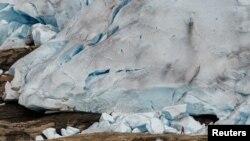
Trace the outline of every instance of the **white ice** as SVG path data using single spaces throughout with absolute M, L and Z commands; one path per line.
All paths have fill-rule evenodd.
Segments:
M 164 131 L 164 126 L 160 119 L 156 118 L 151 118 L 153 119 L 150 119 L 149 123 L 146 124 L 146 127 L 149 132 L 149 133 L 154 134 L 162 134 Z
M 1 68 L 0 71 L 0 77 L 3 73 L 3 70 Z
M 56 134 L 56 129 L 54 128 L 49 128 L 45 129 L 42 133 L 49 139 L 54 139 L 57 133 Z
M 35 137 L 35 141 L 43 141 L 45 139 L 40 135 L 39 135 Z
M 108 121 L 112 123 L 113 121 L 114 123 L 114 118 L 110 115 L 106 113 L 102 113 L 101 118 L 100 116 L 100 121 Z
M 70 2 L 65 0 L 61 1 L 60 5 L 56 5 L 56 0 L 51 0 L 52 3 L 36 1 L 32 1 L 35 7 L 30 4 L 31 0 L 0 0 L 0 2 L 9 2 L 14 6 L 14 10 L 24 11 L 27 15 L 20 17 L 17 26 L 13 26 L 13 20 L 17 15 L 13 14 L 9 17 L 3 16 L 3 12 L 14 13 L 10 6 L 0 5 L 0 20 L 1 44 L 11 35 L 7 34 L 10 29 L 15 29 L 27 22 L 27 18 L 35 24 L 43 22 L 57 27 L 59 31 L 55 38 L 45 43 L 39 48 L 16 63 L 11 67 L 10 73 L 16 76 L 11 83 L 12 87 L 19 88 L 19 103 L 31 109 L 38 111 L 42 110 L 77 111 L 104 113 L 150 113 L 160 111 L 167 117 L 165 121 L 159 118 L 164 124 L 170 124 L 173 117 L 180 120 L 175 122 L 175 130 L 184 125 L 188 132 L 195 132 L 203 127 L 188 115 L 198 115 L 209 114 L 216 115 L 219 119 L 218 123 L 233 124 L 242 124 L 249 123 L 249 118 L 247 118 L 250 89 L 248 88 L 250 79 L 249 70 L 249 34 L 250 30 L 249 25 L 250 18 L 249 2 L 245 0 L 178 0 L 146 0 L 142 1 L 130 0 L 117 1 L 113 0 L 100 1 L 96 0 L 91 2 L 75 0 Z M 132 126 L 122 122 L 109 128 L 115 127 L 120 131 L 133 131 Z M 164 107 L 177 106 L 178 111 L 172 111 L 168 109 L 164 112 Z M 195 126 L 186 124 L 187 121 L 194 122 Z M 13 91 L 7 91 L 7 95 L 12 95 Z M 42 11 L 43 7 L 48 7 L 46 11 Z M 123 116 L 119 121 L 125 121 Z M 138 123 L 137 121 L 129 120 Z
M 39 45 L 43 44 L 47 42 L 56 36 L 57 32 L 56 34 L 56 31 L 53 31 L 53 26 L 49 25 L 36 24 L 32 26 L 32 34 L 35 44 L 35 45 Z

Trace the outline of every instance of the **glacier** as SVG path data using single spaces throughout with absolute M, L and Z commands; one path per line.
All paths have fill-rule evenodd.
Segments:
M 25 21 L 27 17 L 31 18 L 29 27 L 39 24 L 51 27 L 52 36 L 41 43 L 40 47 L 30 54 L 20 60 L 12 66 L 9 72 L 15 76 L 14 80 L 7 84 L 8 90 L 4 99 L 8 101 L 8 96 L 17 100 L 20 104 L 37 111 L 51 110 L 68 111 L 80 111 L 100 113 L 123 113 L 130 114 L 162 111 L 167 107 L 175 107 L 186 103 L 186 110 L 180 110 L 181 116 L 187 115 L 183 120 L 179 119 L 179 113 L 167 114 L 166 120 L 173 118 L 173 125 L 178 120 L 174 129 L 168 126 L 161 129 L 174 131 L 182 125 L 187 126 L 190 132 L 198 132 L 200 125 L 194 121 L 190 115 L 203 115 L 207 114 L 216 115 L 220 120 L 214 124 L 249 124 L 249 101 L 250 89 L 248 88 L 250 77 L 248 73 L 250 53 L 249 49 L 250 25 L 249 7 L 250 3 L 246 0 L 132 0 L 105 0 L 101 1 L 95 0 L 91 1 L 85 0 L 63 1 L 53 0 L 38 1 L 24 0 L 0 0 L 1 3 L 10 3 L 14 10 L 21 12 L 11 18 L 19 15 L 21 21 L 15 22 L 12 18 L 8 19 L 0 12 L 0 29 L 1 33 L 0 44 L 10 37 L 6 27 L 13 28 L 12 33 L 22 26 L 28 25 Z M 119 122 L 115 131 L 132 131 L 125 123 Z M 196 127 L 186 124 L 187 120 L 194 123 Z M 108 122 L 104 121 L 101 126 L 111 126 Z M 1 4 L 0 9 L 6 9 L 7 4 Z M 153 123 L 159 123 L 157 119 L 151 119 Z M 19 89 L 15 92 L 11 87 Z M 133 132 L 137 132 L 141 129 L 137 129 Z
M 23 0 L 0 0 L 0 36 L 1 34 L 0 41 L 0 49 L 19 48 L 25 46 L 23 39 L 32 33 L 34 39 L 37 46 L 48 41 L 55 36 L 57 32 L 61 31 L 68 22 L 71 17 L 72 17 L 85 6 L 90 5 L 92 1 L 86 0 L 74 0 L 70 1 L 64 0 L 45 0 L 41 1 Z

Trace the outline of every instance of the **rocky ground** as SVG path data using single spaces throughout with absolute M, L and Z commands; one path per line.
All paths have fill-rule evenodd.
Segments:
M 78 141 L 205 141 L 207 140 L 206 136 L 190 136 L 182 135 L 170 134 L 154 135 L 136 134 L 129 134 L 111 133 L 96 133 L 94 134 L 84 135 L 76 136 L 68 138 L 57 139 L 57 141 L 67 141 L 71 140 Z
M 64 113 L 55 113 L 49 114 L 37 113 L 19 105 L 17 102 L 9 102 L 5 103 L 1 98 L 0 100 L 0 140 L 16 141 L 14 140 L 23 141 L 34 140 L 35 136 L 41 134 L 43 130 L 50 127 L 55 127 L 58 131 L 62 128 L 65 128 L 67 125 L 78 128 L 82 130 L 85 129 L 95 122 L 99 120 L 100 114 L 80 113 L 70 113 L 72 112 Z M 84 140 L 85 141 L 123 141 L 153 141 L 157 140 L 161 141 L 165 140 L 166 141 L 200 141 L 207 140 L 207 136 L 192 136 L 169 134 L 155 135 L 133 134 L 107 133 L 95 133 L 97 134 L 81 135 L 66 138 L 56 139 L 59 141 L 72 141 L 70 140 L 80 141 Z M 14 62 L 26 55 L 32 51 L 24 48 L 19 49 L 12 49 L 8 50 L 0 51 L 0 69 L 7 71 Z M 0 96 L 2 96 L 4 91 L 4 85 L 6 81 L 10 81 L 14 78 L 10 75 L 2 75 L 0 78 Z

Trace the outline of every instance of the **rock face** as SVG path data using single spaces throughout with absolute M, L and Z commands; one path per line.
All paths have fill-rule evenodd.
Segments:
M 19 61 L 11 67 L 10 72 L 16 76 L 10 86 L 20 88 L 19 103 L 29 108 L 37 111 L 46 109 L 74 111 L 108 112 L 134 113 L 141 112 L 149 112 L 161 110 L 165 107 L 183 104 L 187 104 L 186 114 L 195 115 L 214 114 L 222 121 L 232 124 L 246 124 L 249 120 L 250 109 L 246 106 L 249 102 L 249 77 L 248 71 L 249 67 L 249 19 L 249 5 L 247 1 L 223 0 L 153 0 L 124 0 L 120 1 L 112 0 L 100 1 L 96 0 L 81 9 L 57 35 L 56 38 L 44 44 L 38 49 Z M 65 18 L 59 14 L 56 20 Z M 60 3 L 67 7 L 66 0 Z M 235 120 L 239 116 L 244 120 Z M 25 5 L 30 0 L 25 0 Z M 32 9 L 27 13 L 33 13 Z
M 28 50 L 24 48 L 19 48 L 17 49 L 12 49 L 4 50 L 0 50 L 0 70 L 1 68 L 4 72 L 5 71 L 9 70 L 10 66 L 16 62 L 18 60 L 26 55 L 32 51 L 30 50 Z

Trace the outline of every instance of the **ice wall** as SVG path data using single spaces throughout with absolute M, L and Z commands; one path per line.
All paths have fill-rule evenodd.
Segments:
M 79 11 L 55 38 L 13 65 L 10 71 L 15 77 L 10 86 L 21 88 L 15 92 L 19 103 L 34 110 L 72 110 L 103 113 L 108 112 L 133 113 L 159 111 L 165 107 L 181 104 L 187 104 L 187 115 L 216 114 L 221 121 L 233 124 L 246 124 L 249 120 L 249 111 L 246 106 L 249 101 L 250 88 L 248 88 L 249 76 L 248 72 L 250 55 L 249 48 L 249 23 L 250 19 L 249 2 L 245 0 L 127 0 L 119 1 L 115 0 L 97 0 Z M 238 122 L 234 115 L 240 116 L 245 119 Z M 61 1 L 63 5 L 68 6 L 66 1 Z M 66 18 L 60 15 L 57 20 Z M 239 108 L 244 114 L 237 112 Z

